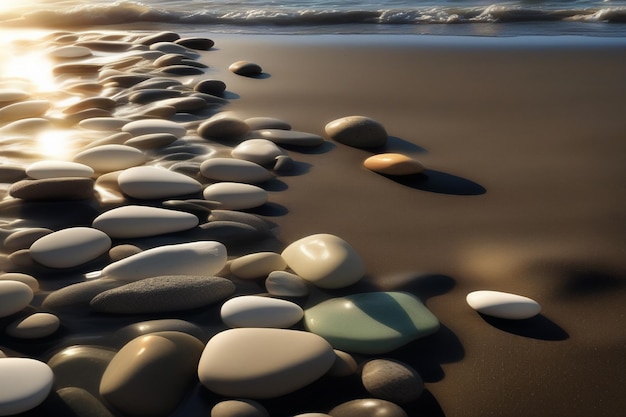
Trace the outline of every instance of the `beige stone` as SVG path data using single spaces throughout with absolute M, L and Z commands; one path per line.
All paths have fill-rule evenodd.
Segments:
M 424 168 L 420 162 L 405 155 L 397 153 L 385 153 L 371 156 L 362 163 L 364 167 L 370 170 L 381 174 L 398 176 L 415 174 L 423 172 Z

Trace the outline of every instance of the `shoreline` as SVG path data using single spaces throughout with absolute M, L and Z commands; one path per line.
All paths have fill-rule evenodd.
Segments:
M 384 124 L 390 136 L 385 151 L 403 152 L 421 161 L 427 168 L 427 179 L 396 180 L 367 171 L 360 164 L 372 151 L 353 148 L 328 140 L 318 151 L 287 150 L 302 170 L 296 175 L 281 176 L 269 191 L 271 206 L 260 213 L 279 226 L 278 240 L 284 245 L 313 233 L 332 233 L 348 241 L 366 261 L 367 277 L 357 288 L 412 291 L 421 296 L 443 325 L 439 333 L 393 353 L 414 366 L 426 381 L 427 394 L 410 408 L 446 417 L 593 415 L 603 403 L 606 416 L 618 416 L 625 405 L 621 393 L 624 331 L 619 313 L 626 298 L 623 229 L 626 211 L 623 124 L 624 73 L 626 57 L 618 53 L 625 41 L 582 37 L 584 45 L 571 44 L 578 39 L 552 39 L 554 44 L 537 44 L 538 38 L 406 39 L 401 35 L 325 35 L 306 37 L 283 35 L 207 35 L 216 41 L 215 49 L 201 53 L 201 62 L 210 65 L 203 77 L 224 80 L 229 102 L 223 109 L 244 117 L 269 116 L 287 120 L 297 130 L 323 135 L 325 123 L 340 117 L 361 113 Z M 544 314 L 527 322 L 513 323 L 487 319 L 468 308 L 463 297 L 477 289 L 493 289 L 526 295 L 541 302 Z M 227 70 L 228 64 L 243 58 L 261 64 L 266 76 L 258 79 L 236 76 Z M 466 47 L 467 43 L 494 47 Z M 269 401 L 279 410 L 279 400 Z

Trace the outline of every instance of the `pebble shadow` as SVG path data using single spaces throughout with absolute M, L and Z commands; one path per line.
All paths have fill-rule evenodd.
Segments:
M 562 341 L 569 338 L 569 334 L 562 328 L 542 314 L 536 316 L 528 319 L 520 320 L 512 320 L 502 319 L 488 316 L 479 313 L 480 316 L 489 324 L 503 331 L 513 334 L 529 338 L 547 341 Z
M 478 183 L 462 177 L 436 170 L 426 169 L 424 173 L 404 176 L 396 176 L 382 175 L 402 185 L 419 190 L 442 194 L 465 196 L 476 195 L 481 195 L 486 193 L 486 189 Z
M 290 151 L 296 152 L 304 154 L 322 154 L 327 153 L 336 148 L 335 144 L 329 141 L 325 141 L 321 145 L 314 147 L 307 147 L 291 145 L 284 144 L 280 144 L 280 147 Z
M 384 148 L 384 152 L 409 153 L 427 153 L 428 150 L 420 146 L 406 140 L 393 136 L 389 136 L 387 140 L 386 146 Z

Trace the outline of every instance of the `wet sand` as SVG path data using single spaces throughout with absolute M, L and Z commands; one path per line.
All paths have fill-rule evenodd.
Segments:
M 289 150 L 299 167 L 298 175 L 282 176 L 270 188 L 270 204 L 258 212 L 279 226 L 278 240 L 283 245 L 312 233 L 332 233 L 348 241 L 365 260 L 368 276 L 356 289 L 408 290 L 420 297 L 443 324 L 439 332 L 388 355 L 413 365 L 424 379 L 427 391 L 418 402 L 405 407 L 408 414 L 459 417 L 500 416 L 619 416 L 626 405 L 621 389 L 626 381 L 624 309 L 626 294 L 624 231 L 626 222 L 624 117 L 626 57 L 618 46 L 520 46 L 507 39 L 486 42 L 412 42 L 390 37 L 352 37 L 212 36 L 217 45 L 200 59 L 211 67 L 205 76 L 224 80 L 230 102 L 225 108 L 245 117 L 270 116 L 290 121 L 294 129 L 323 135 L 325 123 L 347 115 L 367 115 L 384 124 L 390 136 L 387 147 L 374 152 L 401 152 L 420 160 L 426 168 L 426 175 L 398 180 L 370 172 L 360 165 L 373 151 L 352 148 L 332 141 L 313 151 Z M 482 288 L 526 295 L 543 305 L 542 315 L 519 323 L 480 316 L 465 304 L 465 294 Z M 297 412 L 298 395 L 321 395 L 319 411 L 333 407 L 355 385 L 353 381 L 319 387 L 266 404 L 274 416 Z M 227 71 L 228 64 L 243 59 L 261 64 L 265 75 L 258 78 L 239 77 Z

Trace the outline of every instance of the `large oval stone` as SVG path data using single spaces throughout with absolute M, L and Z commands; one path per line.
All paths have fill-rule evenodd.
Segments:
M 75 307 L 84 307 L 88 306 L 91 299 L 100 293 L 120 286 L 125 283 L 112 279 L 100 278 L 68 285 L 63 287 L 50 293 L 44 300 L 42 304 L 43 307 L 54 310 Z
M 354 284 L 362 278 L 365 272 L 365 266 L 360 256 L 346 241 L 334 235 L 328 234 L 316 234 L 299 239 L 286 247 L 281 255 L 291 269 L 302 278 L 321 288 L 341 288 Z
M 53 49 L 48 53 L 51 58 L 61 59 L 80 58 L 91 56 L 92 52 L 89 48 L 81 46 L 68 45 Z
M 54 232 L 43 237 L 34 242 L 30 248 L 30 254 L 33 259 L 42 265 L 53 268 L 69 268 L 83 264 L 92 260 L 105 253 L 110 249 L 111 243 L 111 239 L 103 232 L 96 229 L 85 227 L 74 227 Z
M 121 190 L 130 197 L 141 199 L 153 199 L 166 198 L 196 193 L 200 191 L 202 187 L 200 183 L 192 178 L 182 174 L 165 169 L 149 166 L 143 166 L 139 167 L 135 167 L 124 170 L 118 177 L 118 184 Z
M 146 155 L 141 151 L 133 147 L 119 144 L 106 144 L 87 149 L 81 152 L 74 157 L 74 161 L 91 167 L 95 172 L 109 172 L 121 170 L 142 164 L 146 161 Z
M 92 225 L 93 227 L 102 231 L 112 238 L 137 238 L 141 237 L 154 236 L 167 233 L 177 232 L 190 229 L 198 225 L 198 218 L 193 214 L 181 211 L 171 210 L 156 207 L 144 206 L 131 205 L 115 208 L 104 213 L 95 218 Z
M 134 339 L 123 347 L 114 357 L 104 372 L 100 386 L 100 394 L 111 405 L 125 414 L 135 416 L 167 416 L 173 412 L 194 381 L 198 361 L 203 349 L 203 344 L 196 338 L 187 334 L 178 332 L 157 332 Z
M 439 321 L 418 299 L 409 293 L 399 292 L 373 292 L 356 294 L 327 300 L 305 310 L 304 323 L 308 330 L 323 337 L 336 348 L 354 353 L 375 354 L 390 352 L 412 341 L 436 332 L 439 328 Z
M 289 301 L 274 298 L 249 295 L 251 296 L 241 296 L 232 298 L 223 304 L 220 312 L 223 322 L 228 326 L 232 328 L 241 327 L 286 328 L 292 326 L 302 319 L 303 313 L 302 308 L 296 304 Z
M 186 135 L 186 128 L 175 122 L 158 119 L 148 119 L 146 120 L 141 120 L 133 121 L 123 126 L 122 131 L 131 133 L 134 136 L 157 133 L 169 133 L 175 135 L 178 139 Z
M 212 180 L 221 181 L 249 183 L 259 183 L 267 181 L 273 178 L 272 173 L 260 165 L 249 161 L 232 158 L 214 158 L 203 161 L 200 167 L 200 171 L 203 176 Z
M 22 282 L 10 280 L 0 280 L 0 317 L 6 317 L 18 312 L 28 306 L 34 296 L 33 290 L 26 284 Z
M 43 402 L 51 391 L 53 383 L 54 376 L 52 371 L 48 365 L 35 359 L 10 357 L 12 358 L 0 358 L 0 415 L 5 416 L 17 414 L 30 410 Z
M 38 161 L 33 163 L 26 168 L 26 174 L 33 179 L 39 179 L 65 177 L 80 177 L 89 178 L 93 176 L 94 170 L 90 167 L 86 165 L 74 162 L 66 161 L 58 161 L 46 160 L 44 161 Z
M 94 195 L 94 180 L 90 178 L 65 177 L 63 178 L 50 178 L 34 180 L 23 180 L 13 183 L 9 188 L 9 195 L 15 198 L 19 198 L 24 200 L 39 201 L 66 200 L 83 200 L 92 198 Z
M 235 291 L 235 286 L 230 280 L 219 277 L 176 275 L 174 276 L 160 276 L 144 279 L 100 293 L 91 300 L 90 305 L 94 311 L 115 314 L 144 314 L 177 311 L 192 309 L 206 306 L 222 300 L 232 295 Z
M 254 185 L 231 182 L 221 182 L 210 185 L 204 189 L 203 194 L 204 199 L 211 201 L 216 201 L 220 203 L 220 208 L 227 210 L 238 210 L 254 208 L 262 205 L 266 203 L 268 199 L 268 193 L 263 189 Z
M 363 163 L 364 167 L 370 170 L 381 174 L 398 176 L 416 174 L 424 171 L 424 167 L 420 162 L 405 155 L 397 153 L 386 153 L 374 155 L 366 159 Z
M 33 292 L 37 292 L 39 289 L 39 283 L 37 279 L 30 275 L 21 273 L 2 273 L 0 276 L 0 281 L 16 281 L 21 282 L 27 285 L 31 288 Z
M 60 326 L 60 321 L 58 317 L 50 313 L 35 313 L 25 318 L 20 319 L 10 324 L 9 325 L 6 330 L 9 335 L 16 338 L 25 339 L 35 339 L 50 336 L 58 330 Z
M 315 381 L 327 372 L 333 366 L 335 355 L 331 346 L 322 338 L 312 333 L 283 329 L 242 328 L 229 330 L 219 333 L 209 340 L 202 354 L 198 367 L 198 375 L 201 383 L 211 391 L 224 396 L 256 399 L 277 397 L 297 390 Z
M 50 101 L 44 100 L 31 100 L 10 104 L 4 107 L 0 108 L 0 123 L 4 123 L 29 118 L 36 118 L 42 116 L 47 112 L 51 105 Z
M 146 278 L 167 275 L 198 275 L 211 276 L 216 274 L 223 269 L 226 264 L 227 258 L 226 248 L 222 243 L 214 241 L 200 241 L 195 242 L 161 246 L 144 251 L 112 263 L 102 270 L 103 275 L 115 279 L 125 281 L 135 281 Z
M 499 291 L 481 290 L 469 293 L 466 297 L 466 301 L 470 307 L 479 312 L 486 315 L 506 319 L 525 319 L 530 318 L 540 313 L 541 307 L 539 303 L 527 297 Z
M 23 249 L 28 249 L 35 241 L 44 236 L 53 232 L 52 229 L 35 227 L 34 228 L 22 229 L 12 233 L 4 240 L 4 250 L 9 253 Z
M 379 147 L 386 144 L 388 135 L 384 127 L 377 121 L 368 117 L 362 116 L 348 116 L 329 122 L 325 127 L 326 134 L 331 138 L 341 143 L 358 148 L 364 148 Z

